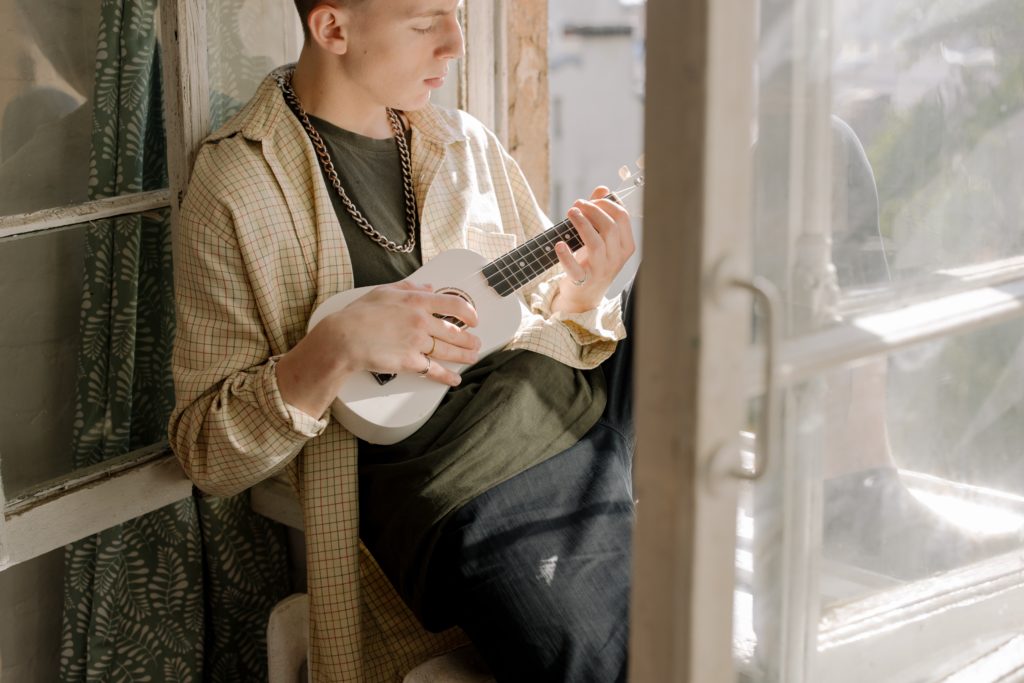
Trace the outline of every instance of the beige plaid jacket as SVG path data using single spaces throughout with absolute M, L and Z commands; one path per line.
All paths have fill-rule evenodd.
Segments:
M 177 327 L 173 364 L 177 403 L 169 424 L 169 441 L 187 473 L 199 488 L 213 495 L 235 495 L 269 477 L 286 472 L 298 490 L 304 515 L 310 602 L 311 670 L 314 681 L 394 681 L 425 659 L 464 642 L 461 633 L 430 634 L 421 629 L 358 540 L 357 458 L 355 438 L 327 414 L 318 420 L 284 403 L 276 383 L 275 362 L 302 337 L 312 310 L 332 294 L 354 286 L 350 258 L 311 144 L 285 103 L 271 73 L 245 108 L 206 140 L 198 156 L 175 235 L 174 256 Z M 421 215 L 423 260 L 452 247 L 470 248 L 494 259 L 549 225 L 519 169 L 493 135 L 467 114 L 430 107 L 410 114 L 414 184 Z M 617 298 L 594 311 L 562 320 L 546 311 L 558 276 L 554 271 L 522 299 L 530 312 L 511 347 L 536 350 L 576 367 L 593 368 L 609 356 L 625 333 Z

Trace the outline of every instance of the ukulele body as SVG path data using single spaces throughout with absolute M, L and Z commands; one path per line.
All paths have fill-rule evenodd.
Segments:
M 354 435 L 370 443 L 388 445 L 400 441 L 413 433 L 429 419 L 450 387 L 412 373 L 379 376 L 369 372 L 357 372 L 347 379 L 331 407 L 332 415 Z M 501 296 L 490 287 L 480 270 L 488 263 L 485 258 L 470 250 L 454 249 L 440 254 L 405 279 L 417 285 L 431 285 L 435 292 L 459 296 L 469 302 L 478 313 L 478 326 L 471 331 L 481 339 L 480 358 L 503 347 L 513 338 L 522 320 L 522 307 L 518 296 Z M 314 312 L 308 324 L 310 330 L 327 316 L 342 309 L 375 287 L 360 287 L 336 294 L 325 300 Z M 469 366 L 434 360 L 455 372 L 460 372 Z M 390 378 L 382 383 L 379 377 Z

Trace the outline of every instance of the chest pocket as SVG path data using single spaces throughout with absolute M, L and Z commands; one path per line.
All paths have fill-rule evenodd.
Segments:
M 515 248 L 517 240 L 515 235 L 506 233 L 486 231 L 472 226 L 467 226 L 466 243 L 467 248 L 483 256 L 489 260 L 494 260 Z

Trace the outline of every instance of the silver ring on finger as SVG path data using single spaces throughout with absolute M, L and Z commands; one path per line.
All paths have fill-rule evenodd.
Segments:
M 572 284 L 576 286 L 583 286 L 587 281 L 589 277 L 589 273 L 585 270 L 582 278 L 577 280 L 572 280 Z
M 426 354 L 422 354 L 427 362 L 426 366 L 423 370 L 418 372 L 417 374 L 423 377 L 427 376 L 431 368 L 432 362 L 430 356 Z

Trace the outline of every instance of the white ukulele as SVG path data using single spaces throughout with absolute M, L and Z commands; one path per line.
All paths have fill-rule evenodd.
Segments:
M 584 244 L 567 218 L 490 263 L 477 253 L 462 248 L 442 252 L 406 278 L 410 283 L 435 285 L 434 292 L 462 297 L 476 309 L 479 322 L 473 333 L 481 340 L 480 358 L 502 348 L 513 338 L 521 323 L 522 313 L 519 298 L 512 295 L 559 262 L 553 245 L 562 240 L 575 252 Z M 415 373 L 392 374 L 361 372 L 349 377 L 331 406 L 333 416 L 354 435 L 370 443 L 385 445 L 396 443 L 412 434 L 429 419 L 450 387 L 445 384 L 425 380 Z M 312 314 L 307 329 L 311 329 L 325 317 L 342 309 L 375 287 L 359 287 L 339 293 L 325 300 Z M 624 166 L 619 173 L 624 185 L 606 197 L 619 201 L 644 185 L 642 157 L 634 170 Z M 443 361 L 443 365 L 456 373 L 469 366 Z M 462 321 L 449 319 L 460 326 Z

